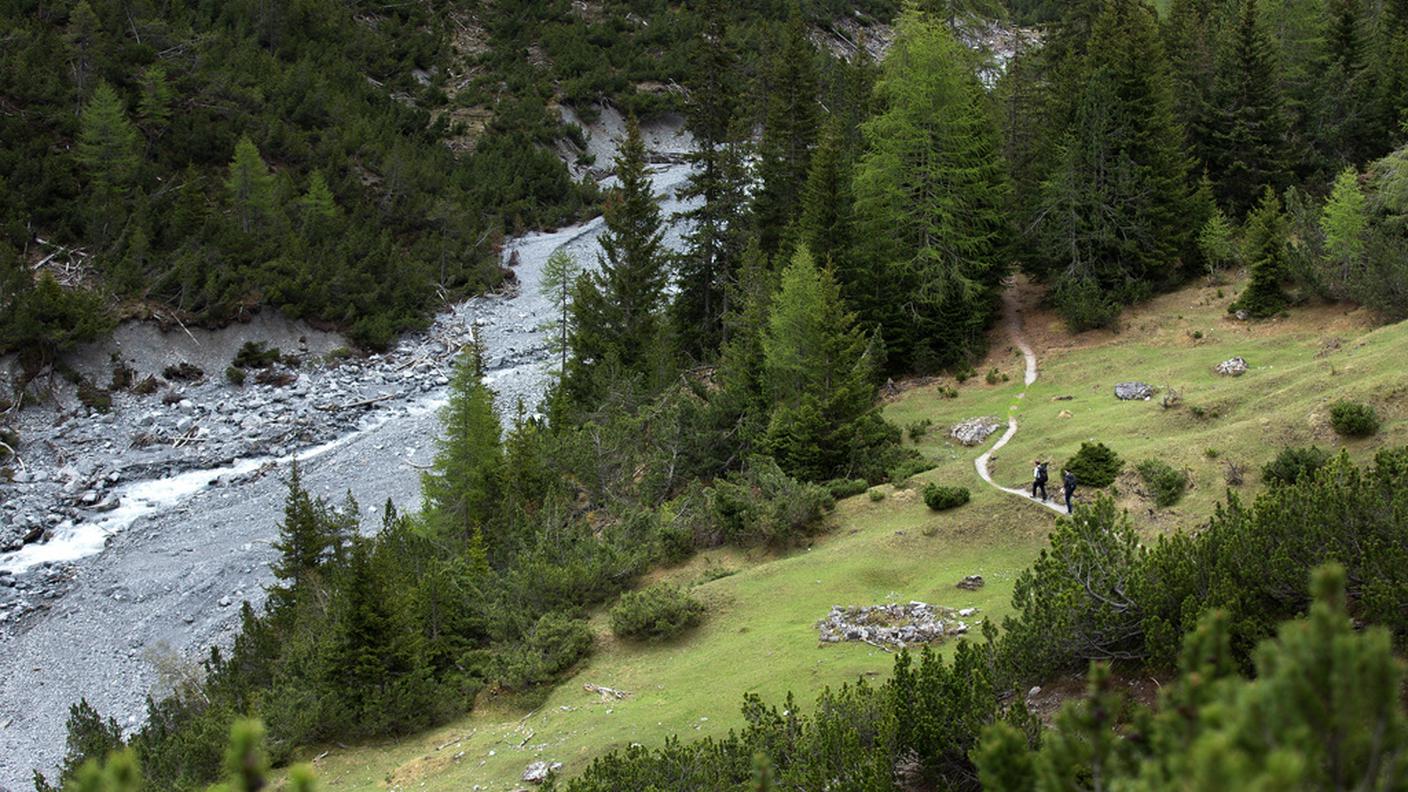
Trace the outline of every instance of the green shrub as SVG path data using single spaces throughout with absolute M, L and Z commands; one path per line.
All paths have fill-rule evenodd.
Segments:
M 586 622 L 554 611 L 540 617 L 522 641 L 499 654 L 495 663 L 494 673 L 498 683 L 509 689 L 521 689 L 536 684 L 548 682 L 589 654 L 593 638 Z
M 244 386 L 246 379 L 246 374 L 245 370 L 236 366 L 232 365 L 225 370 L 226 379 L 232 384 L 236 386 Z
M 985 381 L 990 385 L 996 385 L 1000 383 L 1009 381 L 1009 376 L 996 368 L 992 368 L 985 376 Z
M 616 636 L 623 639 L 658 641 L 676 637 L 701 622 L 705 611 L 704 605 L 679 587 L 665 584 L 658 584 L 642 590 L 623 594 L 610 611 L 611 629 Z
M 1304 480 L 1309 480 L 1327 463 L 1331 456 L 1329 452 L 1314 446 L 1308 447 L 1286 447 L 1270 462 L 1265 465 L 1262 470 L 1263 479 L 1270 485 L 1293 485 Z
M 907 427 L 907 434 L 912 441 L 917 441 L 926 435 L 933 422 L 931 419 L 926 418 L 912 423 Z
M 108 413 L 112 407 L 112 398 L 110 392 L 100 388 L 87 379 L 83 379 L 78 384 L 77 395 L 78 399 L 84 406 L 101 413 Z
M 929 470 L 935 467 L 935 463 L 924 458 L 916 457 L 902 462 L 891 469 L 888 477 L 890 482 L 898 483 L 906 481 L 916 475 Z
M 1377 433 L 1381 424 L 1374 407 L 1366 404 L 1341 400 L 1330 406 L 1330 422 L 1336 433 L 1344 437 L 1367 437 Z
M 833 499 L 839 500 L 861 494 L 867 490 L 870 484 L 864 479 L 836 479 L 828 482 L 825 486 Z
M 869 490 L 868 495 L 870 502 L 878 502 L 883 501 L 886 497 L 886 493 L 882 490 L 878 488 Z
M 1150 490 L 1157 507 L 1166 508 L 1175 504 L 1183 496 L 1188 484 L 1188 478 L 1186 472 L 1174 468 L 1161 460 L 1147 459 L 1135 466 L 1137 471 L 1146 485 Z
M 941 485 L 934 483 L 930 483 L 924 489 L 923 494 L 926 505 L 933 511 L 942 511 L 958 507 L 970 502 L 970 491 L 966 488 Z
M 1102 488 L 1113 484 L 1124 465 L 1123 460 L 1114 452 L 1102 443 L 1082 443 L 1078 452 L 1065 463 L 1064 468 L 1074 473 L 1080 485 L 1095 488 Z
M 232 366 L 240 368 L 268 368 L 281 360 L 281 352 L 279 348 L 267 348 L 263 342 L 250 341 L 243 344 L 232 361 Z
M 786 546 L 819 532 L 823 526 L 823 516 L 834 507 L 834 500 L 824 487 L 799 481 L 786 475 L 770 457 L 753 457 L 744 471 L 717 482 L 705 492 L 707 504 L 703 524 L 696 529 L 696 539 L 703 547 L 726 543 L 742 546 L 760 545 Z
M 1101 288 L 1095 281 L 1072 278 L 1066 278 L 1057 284 L 1053 298 L 1058 312 L 1073 332 L 1077 332 L 1110 327 L 1116 322 L 1122 309 L 1119 302 Z

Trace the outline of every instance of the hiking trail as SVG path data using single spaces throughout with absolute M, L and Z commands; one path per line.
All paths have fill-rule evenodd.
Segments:
M 1060 483 L 1048 482 L 1048 488 L 1055 491 L 1051 499 L 1045 502 L 1037 500 L 1031 496 L 1029 489 L 1003 487 L 994 481 L 988 468 L 991 457 L 1011 440 L 1018 430 L 1018 421 L 1013 413 L 1018 409 L 1018 403 L 1015 399 L 1009 410 L 1007 429 L 991 447 L 975 460 L 975 467 L 980 477 L 991 486 L 1001 491 L 1045 507 L 1058 514 L 1066 514 L 1064 506 L 1059 503 Z M 1023 391 L 1016 396 L 1016 400 L 1025 399 L 1026 391 L 1038 378 L 1037 358 L 1022 332 L 1022 315 L 1013 290 L 1009 287 L 1003 294 L 1005 322 L 1014 345 L 1021 351 L 1025 363 Z

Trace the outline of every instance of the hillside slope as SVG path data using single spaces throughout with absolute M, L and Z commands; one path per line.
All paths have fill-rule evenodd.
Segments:
M 840 502 L 832 531 L 808 548 L 780 556 L 711 552 L 658 576 L 689 585 L 710 606 L 706 624 L 677 643 L 643 647 L 617 643 L 598 616 L 596 654 L 541 702 L 483 701 L 473 715 L 412 739 L 327 751 L 316 763 L 329 790 L 518 788 L 522 770 L 534 760 L 563 761 L 565 775 L 581 771 L 593 757 L 634 742 L 656 745 L 672 734 L 686 740 L 723 733 L 742 724 L 739 709 L 746 693 L 781 707 L 788 691 L 806 708 L 823 688 L 889 672 L 894 657 L 865 644 L 818 644 L 815 624 L 832 605 L 917 600 L 953 607 L 977 607 L 980 618 L 1001 620 L 1015 575 L 1033 559 L 1055 519 L 1050 512 L 982 484 L 972 464 L 982 448 L 963 448 L 945 437 L 948 425 L 973 416 L 1016 414 L 1022 429 L 992 463 L 998 482 L 1021 487 L 1035 455 L 1060 463 L 1084 441 L 1104 441 L 1130 462 L 1156 456 L 1190 472 L 1194 487 L 1175 508 L 1155 511 L 1129 472 L 1116 484 L 1122 501 L 1146 533 L 1196 527 L 1228 491 L 1222 475 L 1229 460 L 1246 466 L 1245 497 L 1259 489 L 1259 466 L 1284 444 L 1340 445 L 1325 421 L 1326 404 L 1341 397 L 1373 402 L 1386 422 L 1378 436 L 1346 446 L 1355 457 L 1408 440 L 1408 417 L 1403 406 L 1404 377 L 1395 362 L 1408 356 L 1408 324 L 1372 329 L 1368 315 L 1339 306 L 1310 306 L 1270 323 L 1249 325 L 1224 318 L 1232 288 L 1194 287 L 1168 295 L 1129 312 L 1122 332 L 1068 337 L 1055 318 L 1035 307 L 1036 290 L 1019 286 L 1029 334 L 1040 360 L 1041 376 L 1021 401 L 1021 358 L 997 329 L 992 354 L 974 379 L 934 381 L 906 389 L 887 407 L 887 416 L 902 427 L 928 418 L 934 424 L 917 446 L 939 466 L 915 479 L 968 486 L 974 499 L 962 509 L 936 514 L 925 508 L 916 486 L 898 491 L 887 484 L 878 503 L 863 495 Z M 1111 393 L 1115 382 L 1140 379 L 1182 392 L 1183 406 L 1165 410 L 1159 400 L 1120 403 Z M 1220 378 L 1211 367 L 1235 354 L 1246 357 L 1252 370 L 1238 378 Z M 628 698 L 606 700 L 582 688 L 587 683 L 628 691 Z M 953 586 L 967 574 L 982 574 L 988 585 L 975 593 Z M 946 399 L 938 390 L 953 385 L 959 395 Z M 992 385 L 981 375 L 998 370 Z

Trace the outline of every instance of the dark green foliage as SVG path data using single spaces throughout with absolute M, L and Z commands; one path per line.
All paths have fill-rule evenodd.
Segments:
M 934 483 L 929 483 L 923 490 L 924 500 L 929 509 L 936 511 L 942 511 L 955 508 L 966 504 L 970 500 L 971 494 L 967 488 L 941 485 Z
M 753 213 L 762 250 L 769 255 L 777 253 L 785 230 L 796 221 L 800 213 L 804 185 L 807 180 L 812 148 L 816 141 L 819 125 L 817 54 L 808 36 L 805 20 L 795 11 L 782 29 L 780 46 L 773 47 L 768 62 L 763 136 L 758 151 L 758 176 L 761 183 L 754 201 Z
M 1314 446 L 1307 447 L 1288 447 L 1281 450 L 1273 460 L 1267 463 L 1262 469 L 1263 480 L 1269 485 L 1292 485 L 1312 479 L 1320 469 L 1326 465 L 1331 457 L 1330 452 Z
M 502 565 L 510 553 L 509 537 L 497 508 L 501 501 L 505 466 L 499 416 L 495 409 L 493 394 L 482 382 L 480 350 L 471 348 L 461 355 L 451 383 L 449 402 L 442 416 L 445 432 L 437 441 L 437 453 L 431 469 L 422 476 L 423 508 L 427 525 L 441 541 L 453 542 L 467 552 L 486 558 L 491 564 Z
M 61 286 L 45 271 L 33 281 L 16 254 L 0 243 L 0 350 L 16 351 L 26 373 L 31 377 L 52 363 L 58 355 L 72 350 L 82 343 L 96 340 L 108 332 L 114 324 L 100 295 L 81 289 L 68 289 Z
M 125 747 L 121 727 L 110 717 L 105 720 L 84 698 L 71 706 L 66 724 L 67 735 L 66 752 L 55 780 L 59 789 L 65 788 L 77 780 L 85 763 L 104 760 L 112 753 Z M 42 776 L 36 772 L 36 786 L 41 786 Z
M 840 500 L 860 494 L 869 489 L 869 482 L 864 479 L 836 479 L 824 484 L 827 490 L 833 499 Z
M 1102 443 L 1083 442 L 1077 453 L 1064 463 L 1063 469 L 1071 471 L 1076 475 L 1079 486 L 1097 488 L 1110 487 L 1124 466 L 1124 462 L 1117 454 Z
M 501 655 L 494 670 L 494 678 L 502 685 L 510 689 L 518 689 L 550 681 L 588 655 L 592 645 L 592 636 L 586 622 L 558 613 L 546 613 L 534 624 L 522 644 Z
M 887 472 L 887 480 L 898 485 L 918 474 L 932 469 L 936 466 L 934 462 L 928 459 L 915 455 L 899 462 Z
M 109 413 L 112 408 L 112 397 L 110 392 L 97 386 L 89 380 L 85 378 L 79 381 L 77 387 L 77 396 L 80 403 L 91 410 L 101 413 Z
M 1181 499 L 1188 486 L 1188 476 L 1186 472 L 1174 468 L 1166 462 L 1156 459 L 1146 459 L 1136 465 L 1136 469 L 1144 483 L 1149 489 L 1156 506 L 1160 508 L 1166 508 L 1175 504 Z
M 619 638 L 656 641 L 671 639 L 702 622 L 705 606 L 684 590 L 667 584 L 658 584 L 639 591 L 624 593 L 609 613 L 612 632 Z
M 1260 203 L 1247 220 L 1244 244 L 1244 257 L 1251 269 L 1251 277 L 1241 295 L 1229 307 L 1230 312 L 1243 312 L 1251 318 L 1262 319 L 1276 315 L 1290 303 L 1282 285 L 1287 275 L 1286 269 L 1287 245 L 1285 223 L 1278 197 L 1269 187 L 1264 193 Z
M 232 365 L 226 368 L 225 375 L 228 382 L 238 387 L 243 386 L 246 380 L 247 375 L 245 370 L 241 368 Z
M 1330 417 L 1331 425 L 1338 434 L 1345 437 L 1368 437 L 1378 432 L 1380 420 L 1374 408 L 1370 405 L 1342 400 L 1330 405 Z
M 265 344 L 261 342 L 250 341 L 243 344 L 232 361 L 232 366 L 241 369 L 253 368 L 258 369 L 267 368 L 280 360 L 281 354 L 279 348 L 267 348 Z
M 755 457 L 741 473 L 715 483 L 707 492 L 707 508 L 700 514 L 695 534 L 700 545 L 705 546 L 727 543 L 745 546 L 758 545 L 789 546 L 817 533 L 824 527 L 823 517 L 835 504 L 830 494 L 821 486 L 800 482 L 788 476 L 769 458 Z
M 1011 225 L 1003 210 L 1008 194 L 1007 173 L 983 89 L 970 67 L 968 54 L 947 28 L 913 8 L 902 15 L 875 89 L 881 111 L 863 125 L 866 150 L 856 168 L 854 185 L 857 244 L 853 271 L 842 273 L 846 293 L 866 325 L 880 328 L 890 370 L 930 372 L 963 364 L 982 352 L 987 327 L 995 315 L 997 288 L 1006 271 L 1005 256 Z

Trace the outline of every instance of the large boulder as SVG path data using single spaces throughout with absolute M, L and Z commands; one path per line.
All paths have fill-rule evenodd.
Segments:
M 524 782 L 535 784 L 541 784 L 547 781 L 549 775 L 562 767 L 560 762 L 535 761 L 526 768 L 522 776 Z
M 1154 387 L 1145 383 L 1134 381 L 1115 384 L 1114 393 L 1119 400 L 1149 400 L 1154 394 Z
M 1246 372 L 1249 368 L 1247 363 L 1243 357 L 1237 356 L 1223 362 L 1214 367 L 1215 373 L 1225 376 L 1240 376 Z
M 980 417 L 966 420 L 954 425 L 949 432 L 950 436 L 965 446 L 975 446 L 984 442 L 999 428 L 1000 424 L 995 418 L 987 417 Z

